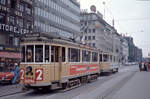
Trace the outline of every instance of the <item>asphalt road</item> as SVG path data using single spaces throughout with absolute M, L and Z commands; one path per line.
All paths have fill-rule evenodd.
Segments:
M 118 91 L 120 89 L 131 79 L 138 70 L 138 66 L 128 66 L 124 67 L 124 66 L 120 68 L 119 73 L 107 75 L 100 77 L 97 81 L 83 85 L 77 88 L 73 89 L 69 91 L 63 92 L 58 91 L 44 92 L 35 92 L 31 91 L 23 93 L 13 94 L 15 95 L 10 95 L 2 97 L 0 97 L 0 99 L 43 99 L 41 98 L 48 99 L 85 99 L 83 98 L 90 99 L 111 99 L 111 97 L 115 95 Z M 1 91 L 1 86 L 0 89 Z

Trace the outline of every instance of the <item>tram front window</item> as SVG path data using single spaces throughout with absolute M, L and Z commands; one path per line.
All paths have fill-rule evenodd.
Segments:
M 33 62 L 33 55 L 34 57 L 33 51 L 34 53 L 33 48 L 35 47 L 31 46 L 27 46 L 27 53 L 26 51 L 27 58 L 27 62 Z
M 35 62 L 43 62 L 43 45 L 36 45 L 35 48 Z

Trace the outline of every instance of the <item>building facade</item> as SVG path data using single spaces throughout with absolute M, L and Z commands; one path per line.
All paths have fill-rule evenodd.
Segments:
M 140 49 L 136 46 L 135 45 L 133 41 L 133 38 L 128 36 L 125 36 L 127 37 L 123 37 L 127 40 L 129 48 L 129 52 L 128 61 L 131 62 L 138 62 L 142 61 L 143 54 L 142 53 L 142 49 Z
M 98 48 L 99 49 L 104 52 L 106 52 L 111 53 L 114 57 L 111 59 L 117 62 L 121 61 L 120 60 L 121 48 L 120 36 L 115 29 L 115 28 L 110 25 L 104 20 L 103 19 L 103 15 L 99 12 L 93 12 L 89 13 L 85 10 L 82 10 L 80 14 L 80 18 L 81 32 L 82 35 L 80 39 L 81 39 L 81 41 L 87 45 Z
M 23 34 L 32 32 L 33 22 L 33 16 L 32 18 L 33 12 L 33 1 L 31 0 L 0 0 L 0 71 L 8 70 L 9 68 L 13 68 L 14 63 L 19 61 L 21 57 L 20 53 L 19 44 L 20 35 Z
M 121 51 L 122 59 L 121 57 L 122 61 L 121 59 L 122 63 L 123 64 L 124 64 L 128 62 L 129 50 L 128 42 L 127 41 L 124 37 L 125 36 L 122 36 L 121 41 Z
M 41 32 L 48 33 L 54 35 L 61 36 L 69 38 L 75 38 L 79 35 L 80 31 L 80 24 L 79 26 L 80 20 L 80 4 L 75 0 L 35 0 L 34 5 L 34 32 Z

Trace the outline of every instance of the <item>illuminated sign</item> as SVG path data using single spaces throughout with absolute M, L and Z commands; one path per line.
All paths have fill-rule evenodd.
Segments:
M 0 22 L 0 30 L 7 31 L 8 32 L 12 32 L 16 33 L 21 34 L 29 33 L 29 30 L 18 28 L 17 27 L 4 24 L 1 24 Z

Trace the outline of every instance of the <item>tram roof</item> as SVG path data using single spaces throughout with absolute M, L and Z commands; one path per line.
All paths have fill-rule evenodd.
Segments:
M 42 33 L 40 32 L 35 32 L 37 33 L 24 34 L 21 40 L 21 43 L 40 43 L 38 42 L 45 43 L 52 43 L 66 45 L 77 47 L 86 48 L 87 49 L 101 51 L 99 49 L 92 47 L 86 45 L 76 41 L 72 39 L 67 38 L 58 36 L 54 35 L 56 36 L 49 34 Z

